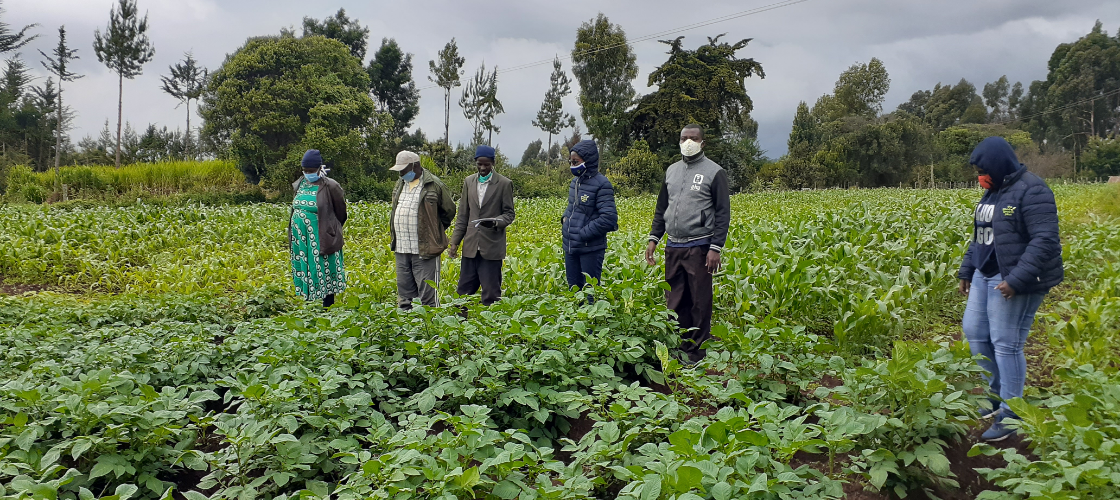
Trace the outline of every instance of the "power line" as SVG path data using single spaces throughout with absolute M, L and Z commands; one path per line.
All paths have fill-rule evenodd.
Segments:
M 1120 88 L 1117 88 L 1105 93 L 1100 94 L 1092 97 L 1058 107 L 1049 109 L 1030 115 L 1013 119 L 1009 119 L 993 122 L 993 124 L 1004 124 L 1019 121 L 1024 121 L 1047 114 L 1052 113 L 1104 98 L 1109 97 L 1113 95 L 1120 94 Z
M 785 0 L 779 2 L 744 11 L 731 14 L 664 31 L 643 36 L 624 43 L 611 45 L 580 52 L 579 55 L 586 55 L 627 46 L 632 46 L 637 43 L 655 39 L 659 37 L 691 30 L 761 13 L 809 1 L 810 0 Z M 516 66 L 498 71 L 497 74 L 503 74 L 552 63 L 554 58 L 549 58 Z M 418 88 L 419 91 L 427 90 L 440 87 L 434 84 Z M 571 59 L 573 55 L 566 55 L 558 58 L 564 60 Z

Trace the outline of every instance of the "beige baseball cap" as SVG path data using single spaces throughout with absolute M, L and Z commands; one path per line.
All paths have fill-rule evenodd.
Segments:
M 420 162 L 420 158 L 418 154 L 406 150 L 398 153 L 396 157 L 395 165 L 388 170 L 394 171 L 401 171 L 406 168 L 409 164 Z

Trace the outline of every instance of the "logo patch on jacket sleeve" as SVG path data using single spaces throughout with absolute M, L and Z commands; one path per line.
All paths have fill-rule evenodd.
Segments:
M 1017 207 L 1016 207 L 1009 205 L 1001 210 L 1006 217 L 1012 217 Z
M 580 198 L 581 202 L 587 202 L 589 198 L 589 195 L 587 194 L 583 194 Z

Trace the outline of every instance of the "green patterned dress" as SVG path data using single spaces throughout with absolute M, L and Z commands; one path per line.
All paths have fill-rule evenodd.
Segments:
M 341 293 L 346 288 L 346 277 L 342 250 L 327 256 L 320 256 L 319 251 L 317 192 L 320 186 L 302 181 L 294 198 L 291 225 L 291 257 L 293 281 L 297 292 L 308 300 L 321 300 L 328 295 Z

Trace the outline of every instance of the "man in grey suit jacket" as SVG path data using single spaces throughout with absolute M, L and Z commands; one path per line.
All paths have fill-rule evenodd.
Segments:
M 481 145 L 476 148 L 475 160 L 478 173 L 469 176 L 465 179 L 457 213 L 457 218 L 450 245 L 450 257 L 455 258 L 462 243 L 461 273 L 457 288 L 458 295 L 470 295 L 481 291 L 482 304 L 489 305 L 501 298 L 502 264 L 506 254 L 506 227 L 514 222 L 515 215 L 512 182 L 507 178 L 493 171 L 495 151 L 491 146 Z

